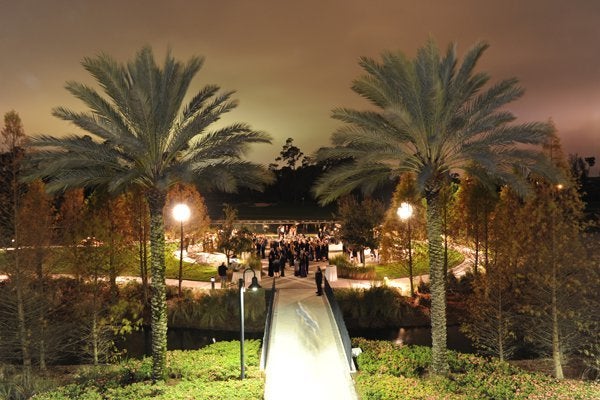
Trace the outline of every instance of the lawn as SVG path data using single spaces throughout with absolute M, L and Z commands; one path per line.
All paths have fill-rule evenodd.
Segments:
M 382 281 L 384 277 L 391 279 L 409 277 L 409 272 L 408 261 L 404 260 L 404 261 L 382 264 L 375 265 L 376 278 Z M 429 261 L 427 245 L 424 243 L 415 243 L 413 251 L 413 276 L 429 274 Z M 448 268 L 450 269 L 455 267 L 464 261 L 464 256 L 459 252 L 449 248 L 448 253 Z

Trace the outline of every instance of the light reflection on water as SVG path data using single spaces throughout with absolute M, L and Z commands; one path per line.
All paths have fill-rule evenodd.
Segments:
M 431 346 L 431 329 L 427 327 L 401 327 L 396 328 L 357 329 L 348 331 L 351 337 L 361 337 L 373 340 L 388 340 L 397 344 Z M 183 349 L 198 349 L 216 341 L 224 341 L 239 340 L 239 332 L 231 331 L 206 331 L 180 328 L 182 329 L 168 329 L 168 350 Z M 150 333 L 149 329 L 132 333 L 119 347 L 127 349 L 128 356 L 136 358 L 151 354 L 151 344 Z M 449 349 L 469 353 L 474 352 L 471 342 L 460 332 L 458 326 L 449 326 L 447 332 L 447 345 Z M 262 339 L 262 332 L 246 332 L 246 339 Z
M 401 327 L 399 328 L 356 329 L 348 331 L 351 337 L 362 337 L 373 340 L 388 340 L 397 344 L 408 345 L 412 345 L 431 346 L 431 331 L 430 327 Z M 449 349 L 469 353 L 475 352 L 469 339 L 464 336 L 459 330 L 459 326 L 449 326 L 447 330 L 447 345 Z

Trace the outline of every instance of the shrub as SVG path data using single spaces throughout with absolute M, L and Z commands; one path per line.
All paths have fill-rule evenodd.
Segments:
M 214 291 L 195 291 L 190 296 L 185 296 L 181 299 L 174 299 L 168 302 L 168 319 L 170 327 L 178 327 L 200 329 L 227 330 L 239 329 L 239 292 L 235 290 L 216 290 Z M 250 330 L 260 330 L 264 325 L 266 314 L 266 302 L 263 290 L 256 293 L 246 294 L 245 314 L 246 328 Z
M 505 362 L 493 358 L 489 359 L 467 354 L 460 354 L 452 351 L 448 352 L 451 373 L 448 378 L 432 376 L 428 377 L 425 373 L 431 363 L 431 352 L 429 348 L 418 346 L 399 347 L 388 342 L 372 341 L 361 339 L 355 339 L 352 346 L 359 346 L 364 352 L 357 357 L 359 370 L 355 379 L 357 390 L 362 399 L 486 399 L 493 400 L 498 399 L 517 400 L 534 399 L 538 400 L 545 399 L 568 400 L 574 399 L 589 400 L 600 398 L 600 382 L 560 381 L 544 375 L 526 372 Z
M 431 348 L 422 346 L 399 346 L 387 341 L 369 341 L 359 338 L 354 341 L 364 352 L 357 357 L 358 370 L 375 374 L 387 374 L 395 376 L 414 377 L 423 376 L 431 362 Z
M 359 266 L 351 265 L 349 266 L 343 265 L 338 267 L 338 276 L 341 278 L 360 280 L 369 280 L 371 281 L 376 280 L 376 272 L 374 266 Z
M 149 357 L 142 360 L 127 360 L 116 366 L 87 369 L 83 369 L 77 377 L 76 382 L 34 397 L 38 400 L 64 400 L 68 399 L 101 400 L 184 399 L 263 399 L 264 377 L 259 369 L 260 349 L 260 341 L 249 339 L 246 343 L 247 380 L 240 381 L 239 342 L 218 342 L 200 350 L 188 351 L 171 351 L 167 353 L 168 361 L 167 372 L 170 378 L 166 383 L 160 382 L 152 384 L 150 380 L 151 372 L 151 361 Z
M 429 323 L 429 318 L 423 314 L 421 309 L 412 305 L 407 298 L 402 296 L 398 290 L 392 287 L 382 286 L 378 286 L 367 289 L 336 289 L 335 292 L 336 299 L 344 316 L 345 321 L 347 326 L 351 328 L 372 328 L 398 326 L 401 324 L 417 326 Z

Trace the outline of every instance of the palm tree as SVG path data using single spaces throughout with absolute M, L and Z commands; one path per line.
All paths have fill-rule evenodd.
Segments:
M 446 351 L 446 304 L 442 238 L 441 191 L 448 181 L 445 177 L 451 172 L 464 171 L 485 181 L 496 178 L 524 193 L 528 189 L 527 175 L 532 171 L 549 177 L 549 164 L 535 146 L 545 142 L 553 128 L 547 123 L 510 124 L 516 119 L 512 113 L 500 110 L 504 105 L 522 96 L 523 92 L 515 78 L 487 86 L 489 75 L 474 72 L 475 65 L 489 45 L 479 42 L 466 53 L 460 66 L 453 43 L 443 56 L 431 38 L 418 52 L 413 61 L 400 52 L 384 52 L 381 62 L 365 57 L 360 59 L 360 65 L 367 73 L 354 81 L 351 89 L 372 103 L 376 110 L 360 111 L 344 108 L 333 109 L 332 117 L 346 123 L 331 135 L 332 147 L 318 149 L 317 158 L 322 161 L 351 160 L 329 171 L 319 179 L 314 191 L 323 205 L 357 188 L 368 194 L 380 184 L 391 179 L 396 180 L 403 172 L 414 172 L 420 193 L 427 203 L 427 230 L 432 300 L 431 310 L 433 353 L 432 369 L 435 374 L 446 374 L 448 370 Z
M 237 107 L 237 102 L 231 99 L 233 92 L 221 92 L 217 85 L 205 85 L 183 106 L 191 82 L 203 63 L 203 58 L 193 57 L 186 63 L 177 62 L 168 51 L 162 68 L 156 64 L 151 48 L 145 47 L 139 51 L 134 59 L 126 64 L 121 64 L 105 54 L 92 58 L 85 58 L 81 65 L 95 78 L 104 95 L 93 88 L 77 82 L 67 82 L 66 89 L 89 107 L 89 111 L 80 113 L 61 107 L 53 109 L 53 115 L 74 124 L 93 136 L 54 137 L 45 135 L 34 138 L 31 143 L 31 165 L 35 166 L 29 177 L 42 177 L 53 192 L 74 187 L 102 188 L 115 194 L 132 188 L 141 188 L 149 205 L 152 285 L 151 314 L 153 369 L 153 380 L 163 379 L 166 365 L 166 334 L 167 330 L 163 209 L 169 187 L 180 181 L 194 182 L 204 189 L 211 187 L 226 191 L 235 191 L 239 185 L 258 189 L 271 180 L 267 169 L 241 159 L 251 143 L 270 143 L 270 135 L 252 130 L 247 124 L 235 123 L 215 129 L 210 128 L 222 115 Z

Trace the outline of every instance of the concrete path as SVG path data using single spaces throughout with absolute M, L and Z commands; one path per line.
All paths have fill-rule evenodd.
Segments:
M 344 355 L 340 337 L 325 295 L 316 296 L 314 283 L 308 278 L 297 278 L 293 277 L 277 278 L 278 291 L 276 297 L 266 370 L 265 400 L 296 399 L 326 400 L 337 399 L 353 400 L 357 398 L 349 367 Z M 284 288 L 290 285 L 310 285 L 310 288 L 302 289 Z

